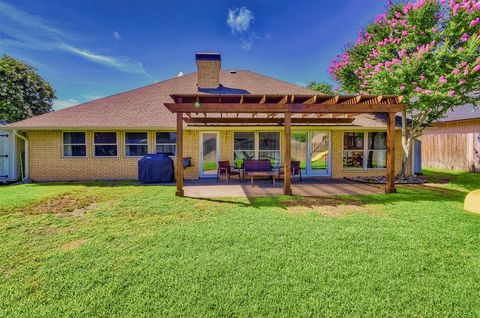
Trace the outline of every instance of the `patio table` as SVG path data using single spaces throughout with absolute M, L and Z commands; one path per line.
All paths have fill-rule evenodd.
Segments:
M 251 186 L 253 186 L 253 183 L 254 177 L 271 177 L 272 179 L 273 185 L 275 188 L 275 181 L 278 175 L 278 172 L 276 171 L 254 171 L 250 172 L 247 172 L 247 177 L 249 177 Z

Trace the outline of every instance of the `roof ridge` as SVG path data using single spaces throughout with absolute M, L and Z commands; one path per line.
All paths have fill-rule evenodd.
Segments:
M 99 101 L 104 99 L 111 98 L 116 96 L 134 92 L 138 90 L 145 89 L 156 85 L 160 85 L 170 81 L 176 80 L 186 76 L 190 76 L 199 72 L 191 72 L 181 76 L 177 76 L 153 83 L 143 86 L 124 91 L 85 102 L 65 108 L 55 111 L 55 113 L 63 111 L 67 109 L 71 109 L 86 105 L 93 102 Z M 236 69 L 234 71 L 241 72 L 246 72 L 258 75 L 262 77 L 265 77 L 275 81 L 280 82 L 297 87 L 309 90 L 313 93 L 317 92 L 308 88 L 292 83 L 282 80 L 277 79 L 271 76 L 266 75 L 253 71 L 245 69 L 240 70 Z M 230 72 L 231 70 L 222 69 L 221 71 Z M 45 113 L 45 115 L 50 113 Z
M 301 88 L 308 90 L 309 90 L 313 93 L 318 95 L 323 94 L 309 88 L 292 83 L 267 75 L 261 74 L 263 73 L 259 73 L 249 70 L 243 70 L 243 71 L 259 75 L 276 81 L 279 82 Z
M 148 88 L 156 85 L 160 85 L 173 80 L 180 79 L 181 77 L 188 76 L 195 74 L 197 72 L 190 72 L 192 73 L 188 73 L 181 76 L 177 76 L 160 81 L 154 83 L 139 87 L 120 92 L 110 95 L 95 99 L 75 105 L 68 107 L 55 111 L 52 112 L 39 115 L 40 116 L 52 113 L 57 113 L 62 111 L 71 109 L 86 105 L 90 103 L 95 102 L 120 95 L 121 95 L 134 92 L 140 90 Z M 39 116 L 34 116 L 37 117 Z

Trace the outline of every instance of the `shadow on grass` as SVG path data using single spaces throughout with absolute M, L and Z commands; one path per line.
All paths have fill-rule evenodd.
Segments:
M 429 183 L 438 184 L 447 184 L 452 187 L 461 188 L 465 189 L 467 191 L 472 191 L 480 188 L 480 173 L 465 172 L 461 171 L 450 170 L 424 169 L 424 175 L 426 176 Z
M 137 181 L 133 180 L 100 180 L 98 181 L 48 181 L 36 182 L 28 183 L 28 185 L 35 186 L 59 186 L 63 185 L 68 186 L 77 185 L 89 187 L 104 187 L 127 186 L 144 186 Z M 19 185 L 24 183 L 18 183 L 13 185 Z M 173 184 L 165 184 L 165 186 L 169 186 Z M 162 184 L 154 184 L 157 185 L 164 185 Z
M 437 202 L 441 201 L 448 202 L 463 202 L 466 193 L 459 190 L 426 185 L 410 185 L 406 186 L 400 186 L 397 193 L 389 194 L 350 195 L 322 197 L 286 196 L 275 196 L 248 198 L 247 202 L 241 200 L 243 199 L 234 200 L 227 198 L 193 198 L 185 197 L 191 200 L 198 200 L 220 204 L 232 204 L 242 207 L 264 208 L 275 207 L 285 209 L 293 207 L 315 208 L 316 207 L 331 207 L 354 206 L 362 207 L 369 204 L 389 205 L 404 202 L 413 202 L 417 201 L 430 202 Z
M 309 197 L 297 196 L 276 196 L 237 198 L 196 198 L 191 197 L 179 198 L 175 197 L 174 200 L 195 200 L 198 202 L 208 202 L 218 204 L 224 204 L 233 205 L 241 207 L 251 207 L 255 208 L 274 207 L 285 209 L 295 206 L 309 208 L 321 206 L 330 207 L 339 207 L 347 205 L 352 206 L 363 206 L 369 204 L 377 204 L 384 205 L 393 204 L 401 202 L 413 202 L 418 201 L 437 202 L 441 201 L 450 202 L 463 202 L 465 196 L 467 192 L 475 189 L 480 188 L 480 174 L 456 171 L 425 169 L 425 173 L 430 184 L 416 185 L 406 185 L 398 186 L 398 193 L 392 194 L 349 195 L 320 197 L 313 196 Z M 64 185 L 69 186 L 79 185 L 87 187 L 124 187 L 161 186 L 172 188 L 172 184 L 163 184 L 143 185 L 136 181 L 125 181 L 84 181 L 62 182 L 45 182 L 32 184 L 29 186 L 39 186 L 43 187 Z

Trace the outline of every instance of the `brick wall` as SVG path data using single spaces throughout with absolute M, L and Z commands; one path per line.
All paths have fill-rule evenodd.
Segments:
M 140 158 L 129 158 L 124 156 L 124 131 L 117 131 L 118 156 L 110 158 L 97 158 L 93 156 L 93 131 L 86 131 L 87 155 L 82 158 L 62 158 L 62 131 L 28 131 L 30 159 L 29 157 L 30 178 L 37 181 L 46 180 L 92 180 L 137 179 L 137 162 Z M 342 166 L 342 145 L 343 131 L 332 131 L 332 177 L 338 178 L 346 176 L 363 175 L 385 175 L 385 169 L 345 171 Z M 199 178 L 199 156 L 200 132 L 195 130 L 184 130 L 184 157 L 191 157 L 192 167 L 185 168 L 185 177 L 189 179 Z M 220 159 L 233 161 L 233 131 L 227 130 L 219 130 Z M 402 154 L 401 141 L 401 134 L 397 130 L 396 159 L 396 171 L 400 171 Z M 155 152 L 155 131 L 148 131 L 148 148 L 150 153 Z M 284 149 L 285 141 L 282 135 L 281 142 L 282 151 Z
M 198 87 L 203 88 L 218 88 L 220 81 L 220 76 L 221 62 L 218 60 L 196 60 L 198 70 L 197 74 L 198 78 Z

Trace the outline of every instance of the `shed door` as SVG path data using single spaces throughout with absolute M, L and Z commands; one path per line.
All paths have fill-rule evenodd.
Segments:
M 0 131 L 0 182 L 5 181 L 8 177 L 8 168 L 9 164 L 8 160 L 9 160 L 8 156 L 9 144 L 9 134 L 5 131 Z

